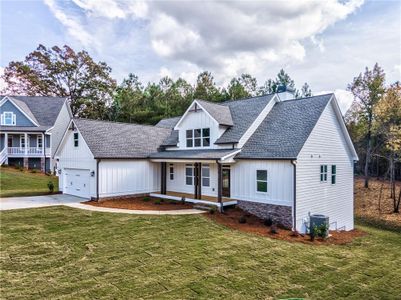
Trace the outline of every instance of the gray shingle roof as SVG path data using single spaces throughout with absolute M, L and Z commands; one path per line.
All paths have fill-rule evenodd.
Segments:
M 39 125 L 49 128 L 53 126 L 66 99 L 61 97 L 54 97 L 32 96 L 8 96 L 13 100 L 14 100 L 19 107 L 28 115 L 34 119 Z M 5 97 L 2 94 L 1 98 Z
M 334 94 L 328 94 L 308 98 L 284 101 L 276 104 L 255 132 L 246 143 L 236 158 L 283 159 L 295 159 L 299 153 L 326 106 Z
M 179 138 L 179 131 L 177 130 L 173 130 L 169 136 L 165 139 L 161 145 L 162 146 L 166 147 L 169 146 L 176 146 L 178 142 Z
M 221 125 L 232 126 L 234 125 L 229 107 L 219 104 L 197 99 L 196 101 Z
M 233 143 L 237 143 L 246 131 L 251 125 L 257 117 L 266 106 L 273 98 L 275 94 L 271 94 L 267 95 L 245 99 L 222 102 L 221 105 L 224 106 L 228 106 L 230 109 L 234 124 L 232 127 L 228 128 L 216 142 L 215 144 Z
M 170 134 L 171 130 L 152 126 L 114 122 L 83 119 L 73 119 L 95 158 L 146 158 L 149 154 L 157 151 L 159 146 Z
M 150 154 L 149 158 L 158 159 L 206 159 L 211 160 L 220 159 L 225 156 L 238 150 L 239 149 L 205 149 L 201 150 L 178 150 L 157 152 Z
M 164 128 L 168 128 L 170 129 L 174 128 L 177 123 L 181 118 L 181 116 L 177 117 L 176 117 L 164 119 L 160 120 L 155 126 Z

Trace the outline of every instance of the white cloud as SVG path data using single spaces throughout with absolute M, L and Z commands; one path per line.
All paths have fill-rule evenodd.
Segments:
M 323 38 L 319 36 L 326 29 L 349 15 L 362 5 L 363 0 L 350 0 L 346 2 L 338 0 L 316 1 L 305 0 L 295 1 L 207 1 L 203 2 L 185 1 L 158 1 L 90 0 L 73 0 L 75 7 L 68 6 L 64 1 L 44 0 L 54 15 L 67 29 L 69 35 L 76 39 L 85 47 L 97 53 L 112 55 L 111 48 L 116 53 L 143 55 L 155 58 L 175 73 L 192 72 L 198 69 L 212 71 L 220 82 L 227 81 L 230 77 L 239 75 L 243 71 L 259 77 L 267 77 L 266 70 L 272 71 L 272 64 L 285 66 L 291 63 L 302 62 L 306 58 L 305 40 L 309 39 L 323 51 Z M 181 67 L 193 67 L 187 71 Z M 121 33 L 121 27 L 127 31 Z M 279 67 L 273 70 L 278 72 Z M 152 65 L 149 69 L 155 69 Z

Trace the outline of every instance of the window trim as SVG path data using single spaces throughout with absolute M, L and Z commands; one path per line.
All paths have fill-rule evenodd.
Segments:
M 337 166 L 335 165 L 331 165 L 331 183 L 332 185 L 336 185 L 337 181 Z M 333 171 L 334 169 L 334 173 Z
M 73 142 L 74 148 L 79 147 L 79 134 L 78 132 L 74 132 L 73 135 Z
M 188 186 L 193 186 L 194 184 L 194 165 L 192 164 L 186 164 L 185 167 L 185 185 Z M 187 169 L 191 169 L 191 176 L 188 176 L 187 173 Z M 187 178 L 191 178 L 191 184 L 188 184 L 187 182 Z
M 320 165 L 320 182 L 323 183 L 327 182 L 328 169 L 328 165 L 326 164 L 322 165 Z
M 37 149 L 41 149 L 43 148 L 43 137 L 41 135 L 37 135 L 36 146 Z M 41 140 L 41 144 L 42 144 L 40 147 L 39 144 L 39 140 Z
M 267 194 L 268 192 L 268 170 L 266 169 L 256 169 L 255 176 L 256 176 L 255 180 L 256 184 L 256 193 Z M 266 172 L 266 180 L 259 180 L 257 174 L 258 176 L 258 171 L 262 171 Z M 266 183 L 266 191 L 259 191 L 258 188 L 258 184 L 259 182 L 263 182 Z
M 211 182 L 211 178 L 210 165 L 208 164 L 202 164 L 201 169 L 201 181 L 202 187 L 210 187 Z M 208 169 L 209 173 L 209 175 L 207 176 L 205 176 L 203 171 L 204 167 L 206 169 Z M 209 183 L 208 185 L 204 185 L 203 179 L 204 181 L 204 179 L 208 179 Z
M 169 180 L 172 180 L 170 181 L 174 180 L 174 164 L 169 164 Z
M 16 126 L 16 114 L 14 112 L 10 111 L 4 111 L 1 115 L 1 125 L 6 126 Z M 6 114 L 10 114 L 11 116 L 11 124 L 6 124 Z

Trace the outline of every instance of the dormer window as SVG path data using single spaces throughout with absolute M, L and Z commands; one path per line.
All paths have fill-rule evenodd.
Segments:
M 186 146 L 187 148 L 198 147 L 209 147 L 210 145 L 210 128 L 200 128 L 198 129 L 194 129 L 186 130 Z
M 11 126 L 15 126 L 16 124 L 16 115 L 12 112 L 4 112 L 1 116 L 1 125 Z

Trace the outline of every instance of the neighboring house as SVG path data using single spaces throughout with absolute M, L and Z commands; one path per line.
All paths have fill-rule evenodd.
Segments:
M 1 133 L 0 140 L 1 151 L 0 158 L 0 164 L 13 165 L 20 166 L 28 169 L 39 169 L 43 171 L 53 171 L 53 165 L 52 156 L 60 141 L 71 119 L 71 113 L 66 98 L 55 97 L 25 96 L 0 96 Z
M 304 231 L 309 214 L 319 213 L 329 215 L 332 228 L 353 230 L 353 164 L 358 158 L 345 126 L 338 104 L 333 94 L 297 99 L 288 92 L 251 98 L 217 103 L 195 100 L 181 117 L 162 120 L 155 126 L 148 126 L 76 119 L 72 121 L 56 154 L 60 169 L 60 188 L 63 192 L 87 198 L 99 199 L 127 195 L 149 194 L 153 196 L 178 200 L 184 197 L 187 201 L 215 205 L 222 209 L 226 205 L 236 204 L 245 210 L 266 219 L 271 218 L 284 226 Z

